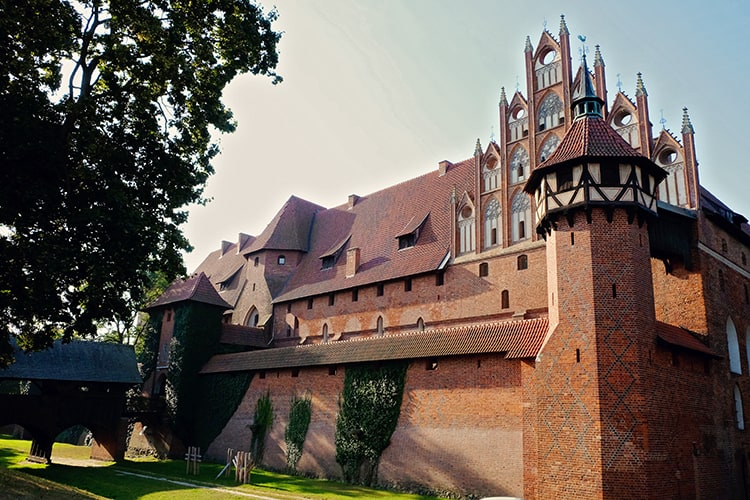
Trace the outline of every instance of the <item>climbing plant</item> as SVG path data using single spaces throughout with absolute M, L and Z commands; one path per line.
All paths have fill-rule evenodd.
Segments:
M 347 367 L 343 390 L 339 403 L 339 412 L 335 431 L 336 459 L 342 469 L 346 482 L 376 486 L 380 456 L 389 444 L 399 418 L 407 366 L 405 362 L 394 362 L 375 366 L 366 365 Z
M 250 446 L 250 452 L 255 464 L 261 464 L 265 449 L 265 441 L 274 420 L 274 413 L 269 391 L 258 399 L 254 415 L 254 420 L 251 426 L 252 436 Z
M 289 422 L 285 431 L 286 455 L 287 468 L 292 474 L 296 473 L 296 467 L 302 455 L 304 443 L 310 422 L 312 409 L 311 404 L 311 396 L 308 394 L 303 397 L 293 396 L 290 406 Z
M 197 434 L 194 443 L 203 450 L 207 449 L 210 444 L 219 434 L 237 409 L 252 380 L 252 372 L 241 372 L 239 373 L 225 373 L 205 374 L 200 376 L 197 390 L 201 403 L 196 410 Z
M 160 328 L 163 316 L 163 310 L 158 310 L 151 313 L 145 326 L 143 334 L 143 339 L 142 343 L 136 351 L 137 358 L 141 375 L 144 381 L 150 377 L 155 371 L 160 337 Z

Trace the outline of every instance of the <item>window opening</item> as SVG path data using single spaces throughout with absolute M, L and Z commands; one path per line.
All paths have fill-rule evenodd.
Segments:
M 383 296 L 384 294 L 384 286 L 382 283 L 378 283 L 376 289 L 376 295 L 379 296 Z
M 501 305 L 502 309 L 508 309 L 509 307 L 509 291 L 504 289 L 501 293 Z
M 517 257 L 517 270 L 524 270 L 528 268 L 528 259 L 527 255 L 523 254 Z
M 407 292 L 411 292 L 412 290 L 412 279 L 410 278 L 406 278 L 404 281 L 404 291 Z
M 313 308 L 313 298 L 309 298 L 307 301 L 307 309 L 309 310 Z
M 728 348 L 730 372 L 737 374 L 742 374 L 739 344 L 735 326 L 730 316 L 727 321 L 726 330 Z
M 379 316 L 377 320 L 377 335 L 379 336 L 383 336 L 384 334 L 384 326 L 383 317 Z
M 277 261 L 278 265 L 285 265 L 286 261 L 286 257 L 283 255 L 279 255 Z
M 423 318 L 419 317 L 417 321 L 417 330 L 421 332 L 425 330 L 425 324 Z
M 488 263 L 484 262 L 486 263 L 480 263 L 479 266 L 479 276 L 482 277 L 487 277 L 488 275 Z
M 352 291 L 352 302 L 357 302 L 358 300 L 358 296 L 359 292 L 358 288 L 354 288 Z

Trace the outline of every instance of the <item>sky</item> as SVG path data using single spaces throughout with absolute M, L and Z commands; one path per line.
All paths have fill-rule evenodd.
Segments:
M 435 170 L 441 160 L 459 161 L 471 157 L 478 137 L 484 148 L 499 129 L 498 106 L 501 86 L 510 98 L 518 86 L 525 95 L 524 43 L 528 34 L 535 48 L 545 27 L 557 38 L 562 13 L 570 30 L 573 64 L 580 63 L 578 35 L 584 35 L 592 58 L 595 45 L 601 45 L 610 105 L 619 85 L 634 101 L 636 73 L 643 75 L 655 135 L 664 126 L 680 138 L 683 107 L 687 107 L 694 129 L 701 184 L 738 212 L 750 217 L 750 161 L 741 151 L 749 142 L 744 125 L 750 112 L 747 98 L 750 69 L 744 35 L 750 27 L 750 3 L 746 0 L 573 1 L 433 0 L 277 0 L 260 2 L 267 11 L 275 7 L 279 16 L 273 27 L 282 33 L 277 71 L 285 80 L 276 86 L 266 77 L 242 75 L 225 88 L 224 99 L 239 124 L 235 133 L 216 137 L 222 152 L 213 164 L 216 171 L 206 185 L 207 204 L 189 207 L 189 220 L 182 228 L 195 249 L 184 257 L 187 270 L 191 273 L 210 252 L 219 248 L 222 240 L 236 242 L 240 232 L 258 236 L 291 195 L 328 207 L 344 204 L 351 193 L 362 196 Z

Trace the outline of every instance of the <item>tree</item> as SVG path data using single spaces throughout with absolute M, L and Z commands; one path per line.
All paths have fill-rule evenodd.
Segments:
M 180 251 L 191 249 L 179 227 L 186 219 L 185 205 L 204 202 L 203 189 L 218 150 L 212 141 L 211 132 L 232 132 L 235 127 L 231 113 L 221 101 L 222 90 L 237 74 L 248 73 L 270 76 L 275 84 L 282 79 L 276 74 L 278 33 L 271 28 L 277 12 L 267 12 L 247 0 L 0 0 L 0 173 L 0 366 L 13 360 L 9 340 L 13 336 L 23 349 L 48 347 L 53 338 L 95 334 L 97 323 L 128 318 L 159 271 L 171 279 L 184 272 Z

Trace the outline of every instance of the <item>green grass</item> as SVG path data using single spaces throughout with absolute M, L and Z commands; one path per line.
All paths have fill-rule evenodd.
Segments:
M 64 465 L 54 461 L 88 460 L 90 448 L 59 443 L 53 446 L 52 465 L 32 464 L 24 461 L 30 449 L 30 441 L 11 439 L 0 436 L 0 491 L 0 498 L 93 498 L 85 493 L 107 498 L 164 500 L 176 497 L 190 499 L 249 498 L 233 494 L 229 490 L 281 499 L 295 499 L 300 498 L 342 500 L 352 499 L 377 500 L 381 499 L 414 500 L 425 500 L 435 498 L 425 496 L 370 489 L 337 482 L 291 476 L 257 469 L 253 470 L 250 485 L 237 485 L 233 477 L 215 479 L 224 464 L 203 463 L 198 476 L 188 476 L 185 472 L 185 462 L 178 460 L 159 460 L 151 459 L 129 460 L 119 463 L 108 463 L 101 467 Z M 20 494 L 7 496 L 2 493 L 9 491 L 8 484 L 25 484 L 37 477 L 41 485 L 60 484 L 67 488 L 76 488 L 82 492 L 70 489 L 44 496 L 39 493 L 24 497 Z M 207 488 L 197 488 L 184 485 L 179 482 L 203 486 Z M 223 492 L 208 488 L 221 488 Z

